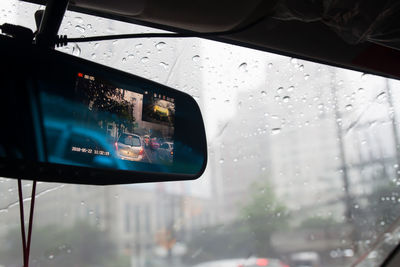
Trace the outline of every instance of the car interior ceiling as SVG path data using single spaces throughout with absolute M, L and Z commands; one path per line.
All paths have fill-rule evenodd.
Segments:
M 400 58 L 398 38 L 400 34 L 396 29 L 397 25 L 396 19 L 400 11 L 398 5 L 391 1 L 367 1 L 353 0 L 349 1 L 339 0 L 299 1 L 281 0 L 267 1 L 255 0 L 243 2 L 239 1 L 192 1 L 188 2 L 180 0 L 167 1 L 155 0 L 143 0 L 134 2 L 125 0 L 114 1 L 74 0 L 69 3 L 70 10 L 153 27 L 176 32 L 196 32 L 201 33 L 220 32 L 238 30 L 232 34 L 208 38 L 238 45 L 332 65 L 369 72 L 391 77 L 399 77 L 400 73 L 395 66 Z M 24 0 L 32 3 L 45 4 L 47 0 Z
M 170 1 L 154 0 L 141 0 L 137 1 L 121 0 L 108 1 L 104 0 L 74 0 L 69 3 L 70 10 L 158 28 L 176 32 L 221 32 L 241 29 L 236 33 L 225 36 L 207 37 L 210 39 L 252 48 L 328 64 L 377 74 L 388 77 L 400 78 L 400 72 L 398 65 L 400 58 L 400 31 L 396 31 L 397 24 L 400 7 L 391 1 L 374 1 L 374 3 L 364 3 L 360 0 L 331 0 L 309 1 L 283 0 L 265 1 L 261 0 L 239 1 L 227 1 L 195 0 L 191 1 L 177 0 Z M 23 0 L 27 2 L 46 5 L 46 0 Z M 389 258 L 399 258 L 398 248 Z M 385 262 L 391 266 L 396 266 L 395 263 Z

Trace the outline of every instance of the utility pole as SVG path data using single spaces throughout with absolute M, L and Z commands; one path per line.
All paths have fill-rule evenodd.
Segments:
M 347 223 L 351 223 L 352 219 L 352 206 L 351 202 L 352 202 L 350 194 L 350 187 L 349 183 L 348 168 L 346 162 L 346 158 L 344 145 L 342 125 L 341 116 L 338 103 L 338 97 L 336 83 L 336 74 L 335 70 L 331 70 L 331 92 L 334 108 L 334 117 L 336 125 L 336 133 L 338 142 L 339 150 L 340 168 L 342 175 L 343 185 L 344 191 L 345 197 L 344 195 L 345 207 L 345 217 Z
M 396 160 L 397 167 L 396 174 L 397 181 L 400 181 L 400 173 L 397 171 L 400 171 L 400 147 L 399 136 L 397 126 L 398 128 L 397 118 L 393 103 L 390 86 L 389 79 L 386 79 L 385 82 L 386 87 L 385 89 L 387 97 L 387 99 L 390 111 L 388 112 L 392 112 L 391 118 L 392 124 L 393 138 L 395 146 Z

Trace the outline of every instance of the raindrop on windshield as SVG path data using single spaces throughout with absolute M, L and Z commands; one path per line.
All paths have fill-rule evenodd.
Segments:
M 125 64 L 127 60 L 124 56 L 122 59 L 123 64 L 124 62 Z
M 220 164 L 224 163 L 224 159 L 221 158 L 219 161 Z
M 288 103 L 290 101 L 290 97 L 288 96 L 284 96 L 282 100 L 284 101 L 282 102 Z
M 85 32 L 85 28 L 83 26 L 77 25 L 76 24 L 75 29 L 81 33 L 84 33 Z
M 74 21 L 78 23 L 83 23 L 83 21 L 82 17 L 76 17 L 75 16 Z
M 281 128 L 273 128 L 271 131 L 271 135 L 275 135 L 280 133 L 281 132 Z
M 164 62 L 160 62 L 159 65 L 165 69 L 166 69 L 170 66 L 168 64 Z
M 261 95 L 266 96 L 267 95 L 266 91 L 262 90 L 264 91 L 261 91 Z
M 289 86 L 291 87 L 288 87 L 287 91 L 290 92 L 294 90 L 294 86 Z
M 268 66 L 268 68 L 272 68 L 273 64 L 271 63 L 269 63 Z
M 277 90 L 278 95 L 279 94 L 282 93 L 282 92 L 284 88 L 283 87 L 279 87 Z
M 155 47 L 159 50 L 160 50 L 167 44 L 164 42 L 160 42 L 156 44 Z
M 149 61 L 149 58 L 148 57 L 144 57 L 139 60 L 143 63 L 145 63 Z
M 361 80 L 365 80 L 368 76 L 367 75 L 369 74 L 363 73 L 361 76 Z
M 308 80 L 310 76 L 309 74 L 305 74 L 304 77 L 305 80 Z
M 48 259 L 54 259 L 54 255 L 50 254 L 48 257 Z
M 96 54 L 94 53 L 92 53 L 91 56 L 92 59 L 95 59 L 96 58 Z
M 293 64 L 297 64 L 298 62 L 299 61 L 295 58 L 291 58 L 290 62 Z
M 353 106 L 350 104 L 349 104 L 345 106 L 345 108 L 348 112 L 349 111 L 353 109 Z
M 384 92 L 380 92 L 382 93 L 378 94 L 376 98 L 379 100 L 384 100 L 386 97 L 386 93 Z
M 233 162 L 237 162 L 238 160 L 239 159 L 235 158 L 234 157 Z
M 79 56 L 81 53 L 81 51 L 80 47 L 76 44 L 75 43 L 72 50 L 72 54 L 75 56 Z
M 192 57 L 192 59 L 194 62 L 198 62 L 200 60 L 200 56 L 198 55 L 196 55 Z
M 238 68 L 239 68 L 240 71 L 245 72 L 247 71 L 247 63 L 244 62 L 240 64 Z
M 137 49 L 142 47 L 143 46 L 140 42 L 138 45 L 137 43 L 135 47 L 137 48 Z
M 92 29 L 92 25 L 91 24 L 87 24 L 87 26 L 86 26 L 89 30 Z

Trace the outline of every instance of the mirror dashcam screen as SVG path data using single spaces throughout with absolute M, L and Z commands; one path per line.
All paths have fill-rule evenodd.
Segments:
M 49 162 L 73 165 L 137 170 L 138 162 L 168 166 L 173 164 L 174 154 L 174 139 L 175 100 L 168 96 L 153 92 L 144 88 L 139 88 L 134 91 L 119 87 L 101 78 L 78 72 L 76 77 L 73 96 L 67 98 L 55 95 L 48 92 L 41 92 L 40 97 L 43 113 L 46 145 Z

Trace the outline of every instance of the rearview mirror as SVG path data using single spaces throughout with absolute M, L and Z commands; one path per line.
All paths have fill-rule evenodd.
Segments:
M 195 100 L 187 94 L 139 77 L 52 50 L 35 47 L 34 45 L 22 45 L 9 38 L 0 36 L 0 51 L 3 65 L 8 67 L 0 74 L 2 91 L 0 121 L 3 125 L 0 135 L 0 176 L 58 182 L 99 185 L 195 179 L 203 173 L 207 162 L 206 139 L 201 113 Z

